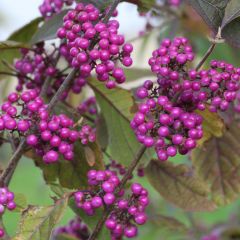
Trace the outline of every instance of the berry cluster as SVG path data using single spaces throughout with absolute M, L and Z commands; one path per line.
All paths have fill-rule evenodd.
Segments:
M 18 79 L 17 91 L 22 91 L 25 86 L 28 89 L 37 89 L 41 90 L 44 83 L 47 78 L 51 78 L 51 83 L 48 87 L 47 92 L 47 96 L 52 96 L 59 88 L 67 75 L 66 71 L 62 71 L 57 67 L 55 67 L 56 63 L 56 53 L 59 49 L 53 46 L 53 51 L 46 51 L 43 44 L 38 44 L 30 51 L 26 49 L 21 50 L 22 55 L 21 59 L 18 59 L 15 63 L 15 68 Z M 72 83 L 70 87 L 73 92 L 77 94 L 81 92 L 82 88 L 86 85 L 86 80 L 79 75 L 77 75 Z M 67 97 L 68 91 L 66 90 L 62 96 L 63 99 Z
M 96 116 L 98 112 L 97 110 L 96 99 L 95 97 L 89 97 L 89 98 L 82 102 L 77 108 L 78 112 L 81 114 L 88 114 L 92 116 Z
M 44 0 L 42 4 L 39 6 L 39 10 L 41 14 L 45 19 L 49 19 L 50 18 L 54 15 L 58 13 L 62 10 L 64 6 L 71 6 L 73 4 L 74 0 Z
M 82 220 L 78 217 L 75 218 L 70 221 L 69 222 L 67 226 L 60 227 L 56 229 L 55 230 L 53 234 L 53 240 L 57 240 L 62 234 L 66 234 L 72 237 L 74 237 L 80 240 L 86 240 L 89 238 L 90 234 L 89 230 L 86 224 L 84 224 Z
M 1 108 L 2 112 L 0 115 L 0 131 L 8 130 L 14 135 L 16 132 L 17 137 L 26 136 L 26 143 L 33 148 L 39 156 L 42 156 L 45 163 L 53 163 L 58 161 L 61 153 L 65 160 L 72 160 L 74 156 L 73 149 L 74 143 L 80 139 L 83 144 L 87 144 L 89 141 L 94 142 L 96 138 L 94 129 L 93 131 L 90 126 L 86 125 L 81 128 L 80 131 L 75 130 L 74 121 L 65 115 L 64 114 L 56 115 L 50 115 L 47 110 L 47 105 L 44 105 L 43 99 L 38 96 L 38 90 L 31 90 L 21 93 L 23 94 L 11 93 L 8 97 L 8 101 L 2 104 Z
M 16 207 L 16 203 L 14 201 L 14 193 L 10 191 L 5 187 L 4 188 L 0 188 L 0 215 L 1 217 L 4 212 L 6 207 L 9 211 L 13 211 Z M 4 230 L 0 228 L 0 238 L 4 236 Z
M 202 125 L 202 117 L 195 113 L 185 111 L 179 107 L 174 107 L 170 100 L 165 96 L 160 96 L 157 100 L 153 99 L 149 99 L 146 103 L 144 103 L 139 106 L 139 110 L 131 122 L 131 126 L 134 130 L 136 135 L 139 142 L 143 144 L 147 147 L 155 147 L 156 152 L 160 160 L 164 161 L 168 159 L 168 157 L 172 157 L 176 155 L 178 150 L 182 154 L 186 154 L 190 150 L 196 147 L 196 141 L 202 137 L 203 133 L 201 123 Z
M 85 191 L 81 191 L 75 192 L 74 197 L 77 207 L 83 209 L 85 213 L 91 216 L 94 215 L 96 209 L 105 206 L 112 206 L 113 210 L 110 216 L 106 222 L 106 227 L 111 231 L 112 239 L 119 239 L 123 236 L 130 238 L 137 236 L 137 228 L 135 223 L 141 225 L 145 223 L 147 219 L 146 215 L 144 211 L 146 207 L 149 203 L 148 194 L 147 190 L 143 188 L 140 184 L 134 182 L 131 186 L 131 191 L 132 193 L 130 197 L 126 199 L 123 198 L 124 193 L 125 193 L 123 189 L 119 192 L 117 197 L 114 192 L 119 185 L 120 184 L 120 180 L 117 175 L 113 172 L 109 170 L 102 171 L 90 170 L 88 173 L 88 182 L 91 189 Z
M 183 0 L 168 0 L 168 4 L 173 7 L 177 7 L 180 6 L 180 5 L 182 1 Z
M 133 63 L 130 55 L 133 50 L 132 45 L 125 43 L 124 36 L 118 34 L 119 23 L 115 20 L 111 20 L 106 24 L 102 22 L 104 15 L 96 7 L 91 4 L 85 5 L 81 3 L 76 5 L 75 10 L 70 10 L 64 18 L 64 25 L 59 29 L 57 34 L 60 39 L 66 39 L 68 51 L 72 59 L 71 66 L 75 68 L 79 69 L 80 75 L 87 78 L 92 72 L 95 69 L 96 74 L 99 81 L 105 82 L 106 87 L 110 89 L 115 87 L 117 83 L 123 83 L 126 78 L 123 69 L 116 66 L 119 59 L 124 66 L 128 67 Z
M 142 225 L 146 223 L 147 219 L 145 212 L 144 212 L 149 203 L 148 194 L 147 190 L 143 188 L 140 184 L 134 182 L 131 186 L 131 196 L 127 199 L 119 199 L 116 203 L 114 209 L 109 217 L 106 221 L 105 225 L 111 232 L 112 239 L 122 239 L 123 236 L 130 238 L 136 237 L 138 233 L 137 225 Z
M 117 175 L 116 175 L 112 172 L 108 170 L 104 171 L 99 170 L 99 171 L 94 170 L 90 170 L 88 173 L 88 182 L 92 189 L 91 191 L 81 192 L 83 191 L 76 192 L 74 196 L 76 204 L 76 206 L 82 209 L 89 215 L 94 215 L 95 211 L 95 209 L 102 207 L 103 207 L 104 204 L 108 206 L 113 204 L 115 202 L 116 198 L 114 194 L 115 189 L 117 188 L 120 182 L 120 181 Z M 124 194 L 124 192 L 123 191 L 120 195 Z
M 79 135 L 78 131 L 74 130 L 74 121 L 63 114 L 49 116 L 46 110 L 39 113 L 40 120 L 37 124 L 38 130 L 35 134 L 31 134 L 27 136 L 27 144 L 35 149 L 36 153 L 41 156 L 43 156 L 43 161 L 46 163 L 53 163 L 59 161 L 59 154 L 62 154 L 64 159 L 69 161 L 73 159 L 74 155 L 73 148 L 75 142 L 79 139 Z
M 38 91 L 34 90 L 30 90 L 19 94 L 15 92 L 11 93 L 8 97 L 8 101 L 1 105 L 0 124 L 0 132 L 5 130 L 13 132 L 11 133 L 17 132 L 20 136 L 25 135 L 28 131 L 34 124 L 34 118 L 39 110 L 40 113 L 43 108 L 44 104 L 42 99 L 38 95 Z
M 212 233 L 211 234 L 203 236 L 201 239 L 202 240 L 220 240 L 219 236 L 217 235 L 219 234 Z

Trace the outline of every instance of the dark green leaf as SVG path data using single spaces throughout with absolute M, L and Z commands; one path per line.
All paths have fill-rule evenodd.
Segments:
M 108 145 L 109 140 L 109 136 L 106 122 L 104 118 L 101 113 L 98 119 L 97 124 L 97 138 L 100 145 L 102 149 L 106 150 L 106 149 Z
M 140 11 L 145 11 L 143 12 L 149 11 L 153 6 L 154 8 L 154 6 L 156 2 L 155 0 L 125 0 L 125 2 L 133 3 L 133 4 L 137 5 Z
M 188 1 L 192 7 L 196 10 L 203 19 L 214 32 L 217 33 L 218 29 L 222 24 L 222 21 L 224 16 L 224 12 L 229 0 L 188 0 Z
M 88 187 L 87 180 L 87 172 L 91 169 L 103 169 L 104 165 L 103 164 L 101 151 L 96 143 L 92 143 L 87 146 L 87 148 L 90 148 L 94 157 L 95 162 L 93 164 L 91 160 L 93 159 L 89 160 L 89 155 L 86 155 L 85 149 L 80 142 L 77 142 L 74 147 L 74 159 L 70 161 L 63 160 L 61 159 L 58 163 L 52 164 L 45 164 L 41 157 L 37 157 L 36 155 L 31 152 L 27 156 L 35 160 L 36 165 L 42 169 L 44 178 L 48 184 L 52 184 L 58 181 L 60 185 L 64 188 L 75 189 L 81 188 L 82 189 Z
M 98 103 L 100 105 L 101 111 L 105 119 L 108 130 L 109 140 L 109 152 L 113 159 L 126 165 L 131 161 L 141 146 L 137 141 L 135 135 L 133 131 L 130 127 L 130 122 L 134 115 L 136 108 L 136 104 L 130 92 L 126 90 L 117 87 L 116 89 L 108 90 L 101 82 L 91 79 L 89 82 L 90 85 L 95 92 Z M 149 161 L 152 155 L 147 152 L 142 159 L 146 162 Z
M 211 211 L 215 209 L 215 204 L 208 199 L 209 190 L 207 185 L 200 179 L 194 175 L 193 170 L 188 167 L 184 165 L 174 165 L 170 162 L 163 162 L 152 160 L 147 167 L 145 172 L 149 180 L 152 185 L 161 195 L 165 199 L 175 205 L 185 210 L 190 211 Z
M 199 176 L 208 184 L 210 184 L 211 189 L 212 197 L 215 202 L 220 205 L 229 203 L 235 200 L 239 196 L 240 190 L 240 150 L 239 146 L 240 140 L 240 129 L 238 123 L 233 123 L 225 132 L 223 136 L 219 138 L 213 137 L 201 147 L 195 149 L 192 153 L 192 158 L 193 164 Z
M 42 21 L 43 19 L 40 17 L 33 20 L 29 23 L 24 26 L 13 33 L 9 36 L 8 40 L 16 41 L 18 42 L 25 43 L 29 43 L 33 35 L 37 30 L 39 25 Z
M 15 240 L 44 240 L 49 239 L 53 228 L 61 219 L 68 205 L 68 199 L 66 196 L 65 198 L 58 200 L 51 206 L 42 207 L 38 206 L 29 206 L 29 208 L 24 211 L 23 211 L 19 225 L 18 231 L 16 236 L 12 239 Z
M 63 24 L 63 18 L 66 14 L 68 11 L 69 10 L 64 10 L 58 14 L 55 15 L 50 19 L 44 23 L 32 37 L 31 42 L 33 44 L 40 42 L 57 38 L 57 31 Z

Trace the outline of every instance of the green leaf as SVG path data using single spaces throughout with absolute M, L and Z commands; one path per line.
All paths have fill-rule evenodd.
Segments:
M 16 49 L 22 48 L 26 48 L 30 47 L 26 44 L 25 44 L 18 42 L 10 40 L 6 40 L 8 41 L 4 41 L 0 42 L 0 47 L 1 51 L 3 49 Z
M 60 221 L 68 205 L 68 198 L 66 197 L 64 198 L 56 201 L 54 205 L 50 206 L 43 207 L 39 206 L 31 206 L 22 213 L 21 219 L 19 224 L 19 228 L 17 234 L 13 239 L 14 240 L 45 240 L 50 238 L 53 227 Z
M 216 33 L 217 33 L 219 27 L 221 26 L 224 15 L 224 12 L 229 0 L 188 0 L 188 1 L 190 4 L 199 14 L 211 29 Z
M 28 204 L 27 206 L 27 201 L 24 195 L 20 193 L 15 193 L 15 196 L 14 201 L 16 204 L 16 209 L 13 211 L 20 212 L 27 208 Z
M 211 211 L 215 209 L 215 204 L 208 199 L 209 190 L 207 185 L 202 180 L 195 176 L 192 169 L 187 166 L 183 165 L 174 165 L 170 162 L 163 162 L 152 160 L 148 165 L 145 170 L 148 179 L 151 184 L 161 195 L 165 199 L 175 205 L 185 210 L 190 211 Z
M 79 240 L 79 238 L 77 238 L 71 235 L 67 234 L 62 234 L 58 235 L 58 236 L 53 239 L 55 240 Z
M 25 43 L 29 43 L 33 35 L 37 30 L 39 25 L 43 20 L 43 18 L 39 17 L 38 17 L 27 24 L 10 35 L 8 39 L 9 40 Z
M 90 3 L 97 7 L 99 9 L 103 10 L 109 6 L 113 3 L 113 0 L 77 0 L 77 2 L 82 2 L 88 4 Z
M 106 150 L 108 145 L 109 140 L 109 136 L 106 122 L 103 116 L 102 115 L 101 113 L 100 115 L 97 122 L 97 131 L 96 133 L 98 141 L 100 145 L 103 150 Z
M 41 22 L 41 18 L 37 18 L 35 19 L 18 30 L 9 36 L 8 41 L 20 42 L 23 43 L 24 47 L 28 46 L 28 44 L 33 34 L 37 31 L 39 23 Z M 12 64 L 14 59 L 19 57 L 20 55 L 19 50 L 15 49 L 9 49 L 1 49 L 0 54 L 0 71 L 10 70 L 3 64 L 3 60 L 4 61 L 9 64 Z
M 126 82 L 130 82 L 138 80 L 141 78 L 152 77 L 153 75 L 153 74 L 149 69 L 137 68 L 131 68 L 129 69 L 124 69 L 124 72 L 126 76 Z
M 78 216 L 86 223 L 90 231 L 93 231 L 95 228 L 99 220 L 102 218 L 103 214 L 103 210 L 102 208 L 96 209 L 94 216 L 89 216 L 81 209 L 76 207 L 75 202 L 73 198 L 72 197 L 69 201 L 69 205 L 71 208 L 76 214 Z M 110 235 L 110 231 L 105 228 L 105 226 L 104 226 L 101 231 L 99 238 L 100 239 L 109 240 L 111 239 Z
M 240 1 L 238 0 L 231 0 L 227 5 L 221 27 L 222 29 L 222 36 L 229 42 L 233 45 L 239 47 L 240 47 L 240 27 L 239 29 L 240 21 Z
M 42 169 L 44 178 L 47 184 L 52 184 L 58 181 L 60 185 L 64 188 L 75 189 L 84 188 L 88 186 L 87 179 L 87 172 L 91 169 L 103 169 L 104 167 L 102 158 L 103 158 L 101 151 L 96 143 L 92 143 L 85 147 L 79 142 L 76 142 L 74 148 L 74 160 L 68 161 L 62 159 L 58 162 L 53 164 L 48 164 L 44 163 L 41 157 L 37 157 L 33 152 L 28 153 L 27 156 L 35 160 L 36 165 Z M 92 155 L 86 155 L 86 148 L 88 149 L 87 151 L 92 151 Z M 93 160 L 93 156 L 94 158 L 94 163 Z
M 150 223 L 151 221 L 159 230 L 160 228 L 162 229 L 169 232 L 173 232 L 173 230 L 175 234 L 188 235 L 186 234 L 190 231 L 189 230 L 183 223 L 179 221 L 175 218 L 162 215 L 158 214 L 159 215 L 151 216 L 149 219 Z
M 209 140 L 212 136 L 217 137 L 221 137 L 223 134 L 225 130 L 225 126 L 224 122 L 217 113 L 210 112 L 207 107 L 206 110 L 202 111 L 197 110 L 196 112 L 203 117 L 203 125 L 202 123 L 204 133 L 203 138 L 198 141 L 198 145 L 201 146 L 205 141 Z
M 225 132 L 223 136 L 219 138 L 212 138 L 201 147 L 198 148 L 193 151 L 191 157 L 195 168 L 198 174 L 206 183 L 210 185 L 211 189 L 212 197 L 213 201 L 220 205 L 224 205 L 230 203 L 236 199 L 239 195 L 240 191 L 240 150 L 239 146 L 240 140 L 240 132 L 239 123 L 232 123 L 229 127 Z
M 153 6 L 154 8 L 154 6 L 156 2 L 155 0 L 125 0 L 125 2 L 133 3 L 133 4 L 137 5 L 140 11 L 144 11 L 145 12 L 149 11 Z
M 130 126 L 130 122 L 133 117 L 136 108 L 136 104 L 130 91 L 125 90 L 121 88 L 116 87 L 115 89 L 109 90 L 100 82 L 92 79 L 88 82 L 94 91 L 97 99 L 98 104 L 100 105 L 101 111 L 105 119 L 108 130 L 109 140 L 109 152 L 113 159 L 126 165 L 133 159 L 137 151 L 140 149 L 141 145 L 137 141 L 134 133 Z M 146 162 L 150 160 L 152 155 L 147 151 L 144 156 L 142 160 Z
M 58 30 L 63 24 L 63 18 L 69 10 L 65 9 L 67 10 L 64 10 L 58 14 L 55 15 L 45 22 L 44 23 L 32 37 L 31 42 L 33 44 L 40 42 L 57 38 L 57 34 L 56 36 Z

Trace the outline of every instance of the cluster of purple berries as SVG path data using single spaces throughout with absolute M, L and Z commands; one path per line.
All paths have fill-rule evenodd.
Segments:
M 87 175 L 88 179 L 89 186 L 91 187 L 91 190 L 83 192 L 79 191 L 74 194 L 75 201 L 77 207 L 83 209 L 87 215 L 94 215 L 95 211 L 95 209 L 100 208 L 104 206 L 104 204 L 108 206 L 113 205 L 116 199 L 116 198 L 114 194 L 115 189 L 117 188 L 120 182 L 120 180 L 117 175 L 116 175 L 112 172 L 108 170 L 104 171 L 99 170 L 99 171 L 94 170 L 90 170 Z M 124 194 L 124 191 L 119 194 L 122 195 Z
M 44 0 L 42 4 L 39 6 L 39 10 L 41 14 L 45 19 L 49 19 L 50 18 L 54 15 L 58 13 L 62 10 L 64 6 L 71 6 L 73 4 L 74 0 Z
M 43 101 L 38 95 L 38 91 L 34 90 L 24 91 L 22 94 L 15 93 L 17 92 L 10 93 L 8 97 L 8 101 L 7 101 L 1 105 L 0 124 L 0 132 L 5 130 L 13 132 L 17 132 L 21 135 L 26 135 L 26 134 L 33 124 L 37 112 L 42 110 L 44 105 Z
M 152 72 L 169 79 L 170 80 L 177 81 L 179 77 L 179 70 L 183 68 L 187 63 L 193 61 L 194 57 L 194 56 L 191 45 L 189 45 L 188 39 L 187 39 L 183 37 L 177 37 L 172 40 L 172 41 L 169 39 L 165 39 L 161 42 L 161 46 L 157 50 L 153 51 L 152 56 L 149 60 L 149 64 L 151 67 Z
M 59 38 L 67 40 L 67 46 L 69 53 L 72 58 L 72 62 L 71 63 L 72 67 L 79 69 L 80 75 L 87 78 L 95 68 L 98 80 L 104 82 L 107 88 L 111 89 L 115 87 L 117 83 L 123 83 L 126 79 L 123 69 L 116 66 L 119 59 L 124 66 L 128 67 L 133 63 L 130 55 L 133 50 L 133 48 L 131 44 L 126 43 L 123 35 L 118 34 L 119 23 L 115 20 L 111 20 L 106 24 L 102 22 L 104 15 L 96 7 L 91 4 L 85 5 L 81 3 L 76 5 L 75 10 L 70 10 L 64 18 L 64 22 L 63 27 L 60 28 L 57 33 Z M 97 42 L 94 46 L 93 43 Z
M 138 229 L 136 225 L 141 225 L 145 224 L 147 220 L 147 216 L 144 212 L 149 203 L 148 195 L 148 191 L 139 184 L 134 182 L 131 186 L 131 196 L 127 199 L 122 198 L 118 200 L 115 204 L 114 209 L 109 217 L 106 221 L 105 225 L 111 232 L 112 239 L 115 240 L 122 239 L 123 236 L 130 238 L 136 237 L 138 233 Z
M 55 53 L 59 50 L 54 46 L 53 51 L 46 51 L 43 44 L 39 44 L 34 46 L 32 50 L 24 49 L 21 50 L 22 55 L 21 59 L 18 59 L 15 63 L 15 68 L 18 79 L 18 84 L 16 88 L 17 91 L 21 91 L 25 88 L 30 89 L 37 89 L 41 90 L 44 83 L 47 78 L 52 78 L 51 83 L 48 87 L 47 92 L 47 96 L 52 96 L 59 88 L 67 75 L 66 71 L 61 71 L 59 68 L 55 67 L 56 58 Z M 70 87 L 73 92 L 77 94 L 81 92 L 82 88 L 86 85 L 86 79 L 78 75 L 77 74 Z M 65 91 L 62 96 L 64 100 L 67 96 L 69 91 Z
M 201 116 L 195 113 L 185 111 L 179 107 L 174 107 L 170 100 L 165 96 L 159 96 L 158 100 L 153 99 L 149 99 L 146 103 L 139 104 L 139 109 L 131 122 L 131 126 L 134 130 L 137 137 L 138 141 L 144 145 L 149 148 L 154 147 L 158 156 L 159 160 L 166 161 L 168 157 L 172 157 L 176 155 L 178 151 L 182 154 L 186 154 L 192 149 L 196 147 L 196 141 L 201 138 L 203 134 L 202 127 L 202 122 L 203 120 Z
M 80 114 L 88 114 L 94 116 L 96 116 L 98 112 L 97 107 L 96 98 L 94 97 L 89 97 L 78 106 L 77 109 Z
M 96 128 L 94 128 L 89 125 L 83 125 L 80 131 L 79 132 L 79 137 L 81 141 L 82 144 L 85 145 L 89 143 L 90 142 L 95 142 L 96 140 Z
M 79 138 L 79 132 L 76 130 L 74 130 L 74 121 L 65 115 L 64 114 L 56 115 L 49 116 L 47 110 L 39 112 L 39 122 L 37 122 L 37 129 L 36 133 L 31 134 L 27 136 L 27 144 L 35 149 L 36 153 L 40 156 L 42 156 L 45 163 L 53 163 L 58 161 L 61 153 L 64 159 L 69 161 L 73 159 L 74 155 L 73 148 L 74 148 L 74 144 Z
M 0 215 L 1 217 L 4 212 L 6 207 L 9 211 L 13 211 L 16 207 L 16 203 L 14 201 L 14 193 L 8 190 L 8 188 L 4 187 L 5 188 L 0 188 Z M 5 235 L 4 230 L 0 228 L 0 238 L 4 236 Z
M 177 7 L 181 5 L 180 4 L 182 3 L 182 0 L 168 0 L 168 4 L 173 7 Z
M 212 233 L 211 234 L 203 236 L 201 239 L 202 240 L 220 240 L 219 236 L 217 235 L 219 234 Z
M 120 239 L 124 236 L 130 238 L 137 236 L 137 228 L 135 223 L 140 225 L 144 224 L 147 220 L 146 214 L 144 213 L 145 209 L 149 203 L 148 194 L 147 190 L 137 183 L 133 183 L 131 186 L 131 190 L 132 194 L 128 199 L 123 199 L 124 192 L 123 188 L 118 194 L 118 196 L 115 195 L 115 191 L 120 184 L 120 180 L 116 174 L 116 173 L 109 170 L 102 171 L 90 170 L 88 173 L 88 181 L 90 189 L 86 191 L 81 191 L 75 192 L 74 197 L 76 206 L 84 210 L 85 213 L 91 216 L 95 214 L 95 209 L 100 208 L 104 206 L 113 206 L 113 210 L 110 216 L 106 222 L 106 227 L 111 231 L 112 239 Z
M 57 238 L 63 234 L 74 237 L 80 240 L 86 240 L 89 238 L 90 234 L 89 230 L 86 224 L 78 217 L 75 218 L 70 221 L 69 222 L 67 226 L 60 227 L 56 229 L 55 230 L 53 234 L 53 239 L 55 240 L 59 239 Z

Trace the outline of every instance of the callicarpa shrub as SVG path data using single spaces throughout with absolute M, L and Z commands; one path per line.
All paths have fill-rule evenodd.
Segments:
M 0 238 L 18 240 L 122 240 L 130 238 L 155 240 L 164 239 L 204 240 L 239 239 L 240 218 L 238 201 L 240 190 L 240 126 L 239 122 L 240 104 L 240 79 L 239 32 L 240 2 L 233 0 L 214 1 L 198 0 L 128 0 L 92 1 L 68 0 L 43 0 L 40 6 L 36 6 L 40 16 L 16 31 L 5 40 L 0 42 L 0 75 L 1 83 L 0 128 L 1 163 L 0 170 Z M 34 184 L 43 180 L 44 191 Z M 30 199 L 37 192 L 36 200 Z M 223 209 L 228 203 L 232 206 Z

